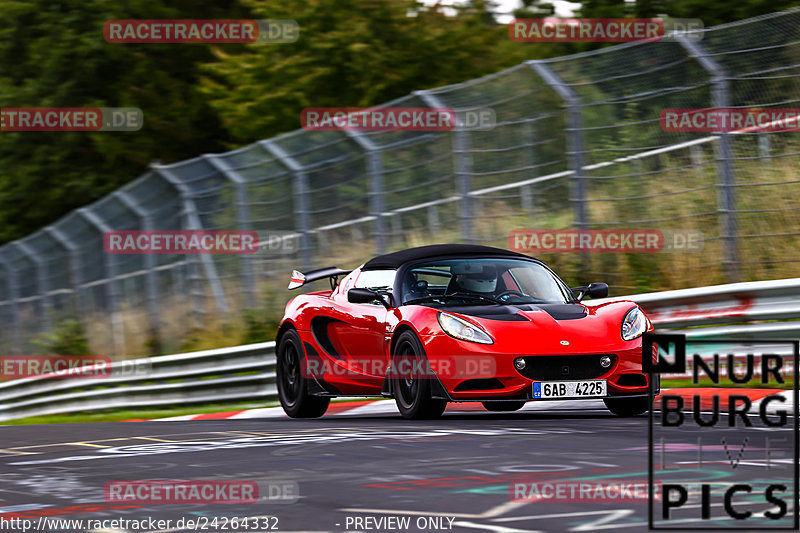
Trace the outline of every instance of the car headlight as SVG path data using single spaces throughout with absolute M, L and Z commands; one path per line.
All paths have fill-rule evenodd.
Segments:
M 485 344 L 493 344 L 492 338 L 476 326 L 462 319 L 446 313 L 439 312 L 437 316 L 440 325 L 445 333 L 452 337 L 467 341 Z
M 647 319 L 642 311 L 638 306 L 628 311 L 622 322 L 621 331 L 622 340 L 628 341 L 633 340 L 643 335 L 647 329 L 648 324 Z

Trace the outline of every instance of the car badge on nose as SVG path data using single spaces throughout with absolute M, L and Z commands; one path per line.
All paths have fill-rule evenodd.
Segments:
M 563 340 L 559 342 L 561 343 L 559 344 L 566 346 L 570 344 L 569 341 Z

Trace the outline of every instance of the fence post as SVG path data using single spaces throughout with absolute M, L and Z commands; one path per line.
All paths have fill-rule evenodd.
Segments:
M 721 216 L 724 261 L 724 266 L 729 282 L 739 281 L 739 259 L 737 236 L 737 225 L 734 178 L 731 161 L 731 140 L 730 133 L 724 131 L 716 134 L 720 140 L 716 146 L 718 165 L 718 212 Z M 688 39 L 684 36 L 676 35 L 676 39 L 692 58 L 698 62 L 702 68 L 710 74 L 712 85 L 712 108 L 730 108 L 730 100 L 727 74 L 722 66 L 705 52 L 699 44 Z
M 195 203 L 186 185 L 166 167 L 158 164 L 151 164 L 150 168 L 174 187 L 178 191 L 183 206 L 185 218 L 188 228 L 192 230 L 200 231 L 204 229 L 200 220 Z M 209 254 L 199 254 L 200 260 L 204 268 L 206 275 L 208 281 L 218 309 L 223 312 L 229 312 L 229 307 L 213 259 Z M 200 314 L 204 313 L 204 309 L 199 309 Z
M 534 126 L 532 121 L 526 121 L 523 125 L 523 139 L 526 146 L 524 150 L 526 166 L 534 167 L 536 163 L 535 152 L 535 141 Z M 534 200 L 533 185 L 526 185 L 521 188 L 520 194 L 521 198 L 521 206 L 523 211 L 529 214 L 534 214 Z M 532 168 L 532 174 L 536 174 L 535 169 Z
M 428 220 L 429 226 L 433 235 L 437 235 L 440 230 L 440 222 L 438 212 L 438 208 L 435 204 L 427 208 L 428 214 Z
M 293 190 L 294 206 L 297 228 L 300 235 L 300 246 L 302 269 L 309 270 L 312 266 L 312 252 L 310 234 L 310 217 L 308 201 L 308 179 L 304 167 L 277 144 L 270 140 L 264 140 L 257 143 L 291 172 L 295 177 Z
M 7 281 L 9 298 L 12 312 L 11 325 L 13 331 L 12 336 L 13 347 L 19 354 L 23 351 L 22 343 L 19 307 L 19 296 L 17 272 L 12 268 L 7 259 L 0 250 L 0 264 L 8 273 Z
M 473 163 L 472 159 L 469 132 L 463 125 L 461 121 L 457 119 L 453 140 L 454 168 L 454 173 L 456 177 L 457 192 L 460 199 L 460 225 L 462 240 L 466 243 L 473 242 L 473 210 L 471 192 L 471 179 Z M 417 91 L 413 94 L 418 95 L 430 108 L 447 108 L 449 107 L 430 91 Z
M 20 241 L 13 241 L 9 244 L 15 247 L 24 255 L 30 258 L 32 262 L 36 265 L 36 288 L 41 300 L 41 320 L 45 330 L 49 330 L 50 326 L 50 305 L 47 287 L 45 270 L 46 268 L 43 259 L 28 245 Z
M 370 178 L 369 202 L 371 214 L 374 218 L 373 230 L 376 243 L 376 251 L 378 255 L 386 254 L 387 245 L 385 235 L 384 210 L 384 193 L 383 172 L 380 147 L 361 132 L 353 131 L 344 132 L 363 149 L 367 158 L 367 167 Z
M 85 313 L 86 309 L 84 298 L 79 275 L 81 268 L 79 246 L 69 239 L 66 234 L 54 226 L 48 226 L 43 229 L 50 237 L 55 242 L 61 247 L 66 250 L 69 257 L 70 273 L 70 283 L 72 284 L 78 310 L 79 313 Z M 83 316 L 81 320 L 83 323 Z
M 118 313 L 119 296 L 116 283 L 116 270 L 115 259 L 112 254 L 106 253 L 103 254 L 106 279 L 106 294 L 111 314 L 112 336 L 115 351 L 115 355 L 122 355 L 125 343 L 124 336 L 124 329 L 121 322 L 121 318 Z M 79 208 L 76 212 L 80 216 L 90 225 L 103 234 L 112 230 L 99 216 L 92 212 L 87 208 Z
M 567 139 L 569 166 L 573 173 L 571 190 L 574 209 L 575 226 L 579 229 L 586 229 L 590 223 L 586 207 L 586 198 L 584 168 L 584 144 L 582 128 L 581 108 L 582 104 L 579 96 L 571 87 L 567 86 L 557 74 L 544 63 L 538 60 L 530 60 L 525 63 L 536 72 L 543 81 L 549 86 L 564 100 L 568 114 Z
M 209 164 L 234 184 L 236 189 L 237 221 L 240 230 L 247 231 L 251 230 L 247 200 L 247 180 L 232 168 L 227 162 L 216 155 L 207 154 L 203 156 Z M 255 294 L 256 290 L 252 263 L 252 254 L 242 254 L 241 259 L 242 274 L 245 282 L 245 292 L 246 306 L 251 309 L 255 308 L 256 304 L 256 298 Z
M 144 254 L 144 265 L 146 272 L 146 304 L 148 317 L 148 321 L 151 332 L 155 337 L 161 346 L 161 334 L 160 303 L 156 278 L 156 260 L 154 254 Z M 124 190 L 119 190 L 112 194 L 139 219 L 142 230 L 151 231 L 155 229 L 152 224 L 149 214 Z
M 767 161 L 771 158 L 770 154 L 771 150 L 771 141 L 768 133 L 760 133 L 757 137 L 758 139 L 759 157 L 761 161 Z

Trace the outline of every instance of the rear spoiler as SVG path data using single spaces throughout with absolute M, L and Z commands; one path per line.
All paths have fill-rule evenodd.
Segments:
M 333 266 L 302 273 L 294 269 L 288 286 L 288 290 L 293 290 L 311 282 L 326 278 L 330 279 L 331 288 L 334 289 L 338 283 L 338 277 L 349 274 L 351 271 L 339 269 L 338 267 Z

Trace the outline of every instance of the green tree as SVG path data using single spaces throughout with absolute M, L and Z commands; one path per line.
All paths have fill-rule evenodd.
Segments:
M 0 243 L 21 237 L 74 209 L 99 198 L 138 176 L 151 160 L 174 161 L 221 148 L 227 136 L 198 88 L 197 64 L 211 59 L 208 45 L 167 45 L 109 44 L 103 38 L 103 24 L 108 19 L 205 18 L 235 18 L 245 13 L 236 0 L 182 0 L 171 2 L 159 0 L 96 0 L 28 1 L 0 0 L 0 107 L 138 107 L 143 110 L 145 126 L 139 132 L 52 133 L 30 132 L 0 132 Z
M 644 18 L 665 15 L 675 18 L 696 18 L 701 19 L 706 27 L 722 24 L 783 10 L 796 6 L 800 4 L 797 0 L 753 0 L 737 2 L 731 1 L 708 2 L 707 0 L 637 0 L 633 2 L 626 2 L 622 0 L 583 0 L 579 10 L 580 16 L 587 17 L 607 18 L 631 16 Z
M 257 18 L 284 18 L 296 20 L 300 26 L 300 37 L 296 43 L 259 44 L 235 54 L 219 47 L 216 52 L 217 61 L 209 65 L 203 87 L 223 121 L 238 142 L 245 142 L 300 128 L 300 111 L 307 107 L 338 107 L 375 105 L 406 95 L 416 90 L 468 80 L 520 62 L 532 53 L 528 43 L 510 42 L 506 25 L 499 25 L 492 16 L 490 3 L 475 0 L 465 5 L 456 5 L 454 15 L 438 6 L 426 6 L 414 0 L 311 0 L 288 3 L 281 0 L 243 0 Z

